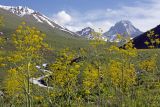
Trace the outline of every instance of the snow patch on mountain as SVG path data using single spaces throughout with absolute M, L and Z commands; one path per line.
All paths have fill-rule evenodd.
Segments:
M 17 6 L 18 7 L 10 6 L 6 6 L 0 5 L 0 8 L 7 10 L 8 10 L 13 13 L 19 16 L 29 15 L 35 12 L 35 11 L 27 7 Z
M 67 29 L 65 27 L 59 24 L 55 21 L 51 20 L 51 19 L 44 15 L 41 15 L 49 21 L 52 22 L 57 25 L 59 26 L 59 28 L 63 29 Z
M 38 22 L 43 23 L 43 22 L 37 15 L 33 14 L 33 16 Z
M 14 7 L 16 6 L 6 6 L 0 5 L 0 8 L 8 11 L 20 17 L 30 16 L 34 18 L 38 23 L 47 23 L 50 27 L 59 29 L 59 30 L 69 33 L 73 35 L 76 35 L 76 33 L 70 31 L 64 27 L 65 26 L 60 25 L 46 16 L 42 14 L 27 7 L 20 6 Z
M 50 26 L 54 28 L 55 26 L 50 22 L 51 21 L 45 18 L 46 17 L 39 16 L 43 21 L 47 22 Z
M 95 39 L 92 33 L 96 33 L 96 31 L 90 27 L 87 27 L 85 28 L 80 31 L 75 32 L 79 35 L 79 36 L 84 37 L 88 39 L 93 40 Z M 107 38 L 105 36 L 100 36 L 102 37 L 98 38 L 104 41 L 107 41 Z
M 0 8 L 7 10 L 8 10 L 13 7 L 11 6 L 6 6 L 0 5 Z
M 80 31 L 75 32 L 80 35 L 82 37 L 88 38 L 89 39 L 93 39 L 92 32 L 95 32 L 94 29 L 90 28 L 91 27 L 87 27 L 83 29 Z

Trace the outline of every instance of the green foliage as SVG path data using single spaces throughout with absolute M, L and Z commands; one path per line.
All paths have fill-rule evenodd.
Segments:
M 154 33 L 154 31 L 149 31 L 149 34 L 148 32 L 147 37 L 150 39 L 146 41 L 145 40 L 145 44 L 150 48 L 153 49 L 154 48 L 158 48 L 158 47 L 160 44 L 160 38 L 158 38 L 159 35 Z

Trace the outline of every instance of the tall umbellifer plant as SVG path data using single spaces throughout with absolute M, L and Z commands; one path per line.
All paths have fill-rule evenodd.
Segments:
M 145 54 L 147 54 L 147 57 L 143 57 L 146 59 L 142 59 L 140 63 L 139 62 L 139 67 L 141 71 L 141 75 L 139 75 L 139 80 L 141 84 L 139 84 L 145 87 L 145 90 L 152 92 L 153 90 L 153 89 L 155 90 L 159 88 L 159 68 L 158 64 L 159 60 L 158 55 L 159 51 L 160 50 L 156 49 L 160 47 L 160 38 L 159 34 L 155 34 L 154 30 L 152 30 L 148 32 L 146 36 L 147 36 L 148 39 L 143 43 L 148 47 L 146 48 L 149 48 L 149 50 L 147 50 Z M 157 96 L 155 95 L 159 93 L 154 93 L 154 97 L 149 96 L 149 98 L 146 98 L 146 102 L 147 102 L 146 104 L 151 106 L 148 102 L 150 102 L 150 99 L 152 99 Z M 157 101 L 160 99 L 155 99 L 157 100 L 153 100 L 153 101 Z M 152 91 L 150 91 L 151 89 Z
M 92 93 L 93 93 L 93 88 L 94 90 L 97 85 L 98 81 L 98 69 L 94 68 L 96 67 L 91 64 L 87 64 L 85 69 L 84 70 L 82 74 L 82 80 L 83 78 L 82 83 L 83 92 L 85 96 L 84 97 L 86 96 L 85 100 L 86 98 L 88 103 L 89 105 L 90 103 L 90 99 L 89 98 Z
M 158 68 L 157 64 L 158 60 L 157 50 L 156 52 L 155 49 L 158 48 L 159 48 L 160 44 L 160 38 L 159 34 L 154 34 L 156 33 L 152 30 L 148 32 L 146 36 L 147 36 L 148 40 L 144 42 L 146 43 L 145 44 L 148 48 L 153 49 L 154 49 L 152 53 L 153 53 L 151 57 L 151 59 L 143 61 L 140 65 L 140 68 L 145 71 L 150 72 L 148 71 L 152 71 L 152 75 L 154 75 L 157 73 L 154 71 L 159 71 Z
M 8 61 L 10 62 L 10 70 L 8 70 L 8 75 L 5 81 L 5 88 L 8 95 L 11 98 L 12 104 L 22 103 L 26 105 L 27 107 L 31 107 L 32 105 L 32 100 L 33 94 L 32 89 L 31 78 L 33 78 L 34 77 L 37 70 L 35 67 L 39 63 L 43 60 L 42 52 L 44 48 L 47 48 L 47 44 L 44 43 L 45 34 L 44 34 L 35 28 L 34 27 L 30 27 L 25 24 L 25 22 L 21 22 L 23 23 L 19 26 L 18 27 L 15 33 L 13 34 L 12 39 L 13 44 L 15 47 L 15 51 L 11 51 L 12 55 L 8 57 Z
M 61 51 L 60 52 L 56 60 L 51 66 L 51 77 L 50 75 L 51 84 L 54 88 L 51 90 L 52 96 L 52 105 L 56 105 L 56 104 L 64 106 L 71 106 L 75 100 L 76 98 L 76 92 L 78 91 L 77 86 L 78 80 L 78 76 L 80 73 L 80 69 L 81 63 L 78 63 L 76 59 L 80 58 L 79 57 L 74 51 L 72 51 L 68 48 L 65 49 Z
M 1 49 L 3 46 L 5 41 L 4 38 L 2 34 L 0 34 L 0 55 L 1 55 L 2 49 Z M 0 67 L 3 67 L 4 65 L 3 60 L 4 62 L 4 58 L 1 56 L 0 57 Z M 0 27 L 4 26 L 3 25 L 3 18 L 4 17 L 0 16 Z M 2 33 L 1 30 L 0 32 Z
M 102 88 L 103 88 L 102 81 L 104 79 L 101 79 L 106 77 L 104 77 L 104 73 L 105 71 L 103 70 L 103 66 L 101 65 L 104 65 L 103 61 L 105 58 L 102 54 L 106 53 L 105 52 L 106 47 L 104 46 L 106 46 L 106 42 L 104 41 L 102 32 L 104 32 L 100 29 L 99 28 L 99 32 L 92 32 L 93 40 L 90 41 L 90 50 L 88 59 L 92 66 L 94 66 L 94 69 L 90 69 L 94 71 L 90 71 L 93 72 L 96 74 L 97 74 L 96 88 L 97 92 L 96 100 L 97 106 L 101 106 L 102 104 L 102 93 L 103 95 Z M 86 79 L 88 79 L 93 76 L 90 76 Z
M 133 44 L 132 41 L 130 41 L 122 48 L 120 48 L 115 46 L 111 46 L 109 49 L 111 55 L 116 56 L 116 57 L 111 59 L 109 67 L 109 75 L 111 79 L 113 87 L 115 87 L 115 89 L 116 93 L 120 93 L 121 95 L 121 97 L 119 98 L 122 105 L 124 105 L 124 95 L 128 95 L 126 94 L 128 93 L 130 88 L 136 83 L 136 71 L 135 66 L 132 60 L 133 60 L 133 58 L 137 56 L 137 50 L 135 49 Z

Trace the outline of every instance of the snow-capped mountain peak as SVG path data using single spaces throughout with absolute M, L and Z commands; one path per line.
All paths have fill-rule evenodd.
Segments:
M 92 32 L 95 32 L 94 29 L 91 28 L 91 27 L 87 27 L 81 30 L 82 31 L 77 31 L 76 33 L 83 37 L 85 37 L 89 39 L 90 39 L 94 36 L 92 36 Z
M 66 28 L 58 24 L 53 20 L 44 15 L 39 12 L 35 11 L 34 10 L 27 7 L 20 6 L 14 7 L 16 6 L 6 6 L 0 5 L 0 9 L 6 10 L 20 17 L 27 17 L 28 20 L 28 18 L 30 19 L 31 17 L 31 21 L 33 19 L 38 23 L 46 24 L 52 28 L 54 28 L 52 29 L 56 28 L 64 32 L 71 33 L 69 34 L 75 35 L 75 33 L 70 31 Z
M 93 40 L 95 39 L 93 35 L 93 33 L 96 33 L 96 31 L 90 27 L 87 27 L 83 29 L 80 31 L 75 32 L 82 37 L 84 37 L 88 39 Z M 106 41 L 108 40 L 104 37 L 100 38 L 104 41 Z
M 116 24 L 110 28 L 108 32 L 104 33 L 104 37 L 108 38 L 109 41 L 113 41 L 118 37 L 115 35 L 120 34 L 125 37 L 131 36 L 131 38 L 133 38 L 143 33 L 140 31 L 140 30 L 133 26 L 133 25 L 130 21 L 126 20 L 122 20 L 118 22 Z
M 95 30 L 89 27 L 87 27 L 83 29 L 82 28 L 81 35 L 88 35 L 90 34 Z
M 19 16 L 29 15 L 34 13 L 35 11 L 27 7 L 19 6 L 16 7 L 12 6 L 6 6 L 0 5 L 0 9 L 1 8 L 5 10 L 8 10 L 13 13 Z

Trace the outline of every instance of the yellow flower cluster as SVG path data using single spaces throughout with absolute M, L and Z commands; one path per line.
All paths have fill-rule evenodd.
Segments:
M 90 94 L 90 90 L 94 88 L 97 84 L 98 78 L 98 71 L 95 67 L 90 64 L 84 69 L 83 74 L 83 84 L 82 82 L 83 86 L 84 89 L 86 94 Z
M 123 87 L 128 87 L 133 85 L 134 83 L 135 85 L 136 79 L 136 71 L 134 65 L 132 64 L 128 65 L 130 64 L 124 65 L 122 62 L 114 61 L 115 60 L 111 61 L 109 69 L 109 74 L 111 78 L 113 84 L 117 87 L 122 87 L 123 84 Z
M 8 76 L 5 82 L 5 88 L 8 95 L 11 96 L 17 95 L 17 96 L 21 94 L 23 85 L 24 85 L 22 81 L 23 79 L 22 80 L 23 77 L 19 75 L 18 76 L 18 71 L 14 68 L 15 69 L 10 69 L 8 72 L 9 75 Z
M 31 28 L 25 25 L 27 24 L 23 23 L 22 22 L 22 26 L 21 24 L 17 29 L 15 34 L 13 34 L 13 42 L 18 50 L 19 49 L 20 49 L 24 51 L 32 51 L 32 52 L 40 50 L 44 45 L 43 40 L 45 36 L 45 34 L 44 34 L 39 31 L 34 27 Z
M 145 61 L 141 61 L 139 65 L 140 69 L 148 72 L 152 72 L 155 71 L 156 67 L 156 57 L 152 57 L 152 58 L 144 60 Z
M 65 49 L 60 52 L 60 57 L 56 59 L 56 62 L 55 63 L 51 65 L 52 73 L 54 75 L 52 75 L 54 78 L 53 83 L 62 87 L 66 86 L 66 84 L 70 84 L 75 85 L 77 78 L 78 75 L 80 71 L 79 68 L 80 70 L 80 66 L 79 64 L 74 62 L 72 64 L 72 61 L 75 57 L 76 59 L 76 54 L 70 50 L 69 49 Z

